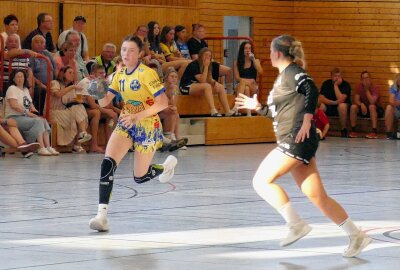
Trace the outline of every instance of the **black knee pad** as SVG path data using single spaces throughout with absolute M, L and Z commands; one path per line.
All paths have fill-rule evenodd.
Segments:
M 103 182 L 113 181 L 114 179 L 114 174 L 117 168 L 117 166 L 116 162 L 113 158 L 109 157 L 105 157 L 101 165 L 101 176 L 100 181 Z
M 110 157 L 105 157 L 101 165 L 101 176 L 99 186 L 99 203 L 102 204 L 108 204 L 110 199 L 113 187 L 114 174 L 117 167 L 115 160 Z
M 158 165 L 153 165 L 150 165 L 148 170 L 147 172 L 144 176 L 138 177 L 134 176 L 134 181 L 139 184 L 141 184 L 147 182 L 161 174 L 163 172 L 163 168 Z

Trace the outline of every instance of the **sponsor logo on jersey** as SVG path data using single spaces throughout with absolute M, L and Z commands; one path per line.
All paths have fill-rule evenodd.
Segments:
M 140 82 L 136 79 L 134 80 L 132 80 L 130 84 L 130 86 L 131 90 L 136 91 L 138 91 L 139 90 L 141 86 Z

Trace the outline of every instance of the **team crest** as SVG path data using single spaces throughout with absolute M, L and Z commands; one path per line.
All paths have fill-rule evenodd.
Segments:
M 139 81 L 135 79 L 136 80 L 132 80 L 130 84 L 130 86 L 131 90 L 136 91 L 138 91 L 140 89 L 141 85 Z

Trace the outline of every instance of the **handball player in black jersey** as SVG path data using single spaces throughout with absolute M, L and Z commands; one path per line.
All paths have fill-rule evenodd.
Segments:
M 347 233 L 350 239 L 350 244 L 343 254 L 344 257 L 356 257 L 372 240 L 355 225 L 341 205 L 327 195 L 323 185 L 316 165 L 315 156 L 318 147 L 319 141 L 312 119 L 317 105 L 318 95 L 318 90 L 314 82 L 304 69 L 305 65 L 304 54 L 301 42 L 288 35 L 282 35 L 272 40 L 270 52 L 271 65 L 279 70 L 279 74 L 269 95 L 266 106 L 262 106 L 258 101 L 255 94 L 252 99 L 242 94 L 236 98 L 236 103 L 240 109 L 254 109 L 260 114 L 273 118 L 273 124 L 278 146 L 270 152 L 262 162 L 257 170 L 253 179 L 253 186 L 257 193 L 280 213 L 287 223 L 289 230 L 287 237 L 281 241 L 280 246 L 287 246 L 302 238 L 310 232 L 311 228 L 295 211 L 284 189 L 274 182 L 281 176 L 290 172 L 296 183 L 313 204 L 317 207 L 329 218 Z

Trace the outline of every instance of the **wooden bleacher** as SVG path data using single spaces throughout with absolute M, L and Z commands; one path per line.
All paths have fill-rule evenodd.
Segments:
M 189 144 L 200 144 L 211 145 L 228 144 L 249 143 L 272 142 L 276 141 L 272 126 L 272 121 L 266 117 L 258 116 L 246 117 L 248 116 L 232 117 L 209 117 L 210 113 L 209 107 L 204 97 L 180 95 L 177 103 L 178 111 L 182 118 L 190 118 L 189 122 L 183 119 L 181 131 L 181 136 L 185 136 L 189 137 Z M 222 106 L 216 95 L 214 100 L 217 110 L 222 111 Z M 235 99 L 234 95 L 228 95 L 228 101 L 232 109 Z M 203 140 L 197 141 L 191 140 L 191 135 L 196 136 L 204 136 Z

